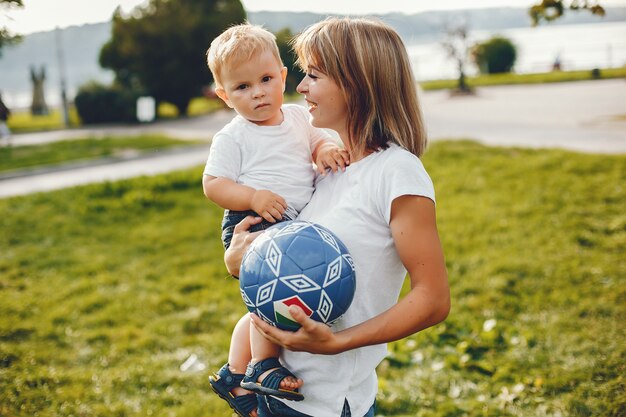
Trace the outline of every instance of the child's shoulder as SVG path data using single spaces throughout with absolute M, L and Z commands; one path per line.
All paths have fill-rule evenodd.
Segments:
M 312 128 L 310 121 L 310 116 L 307 108 L 299 104 L 291 103 L 287 104 L 283 104 L 282 109 L 285 120 L 292 124 L 298 128 L 307 130 Z
M 247 124 L 246 120 L 240 115 L 236 115 L 233 119 L 221 128 L 218 132 L 218 134 L 229 135 L 237 135 Z
M 292 103 L 286 103 L 282 105 L 282 109 L 286 117 L 306 117 L 308 121 L 308 113 L 307 109 L 303 106 L 298 104 Z

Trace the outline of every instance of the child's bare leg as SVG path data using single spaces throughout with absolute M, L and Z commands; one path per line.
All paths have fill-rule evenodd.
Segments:
M 252 362 L 256 363 L 264 359 L 280 356 L 281 347 L 268 340 L 251 324 L 249 333 L 251 350 Z M 301 387 L 303 384 L 303 379 L 287 376 L 280 383 L 280 388 L 290 390 L 294 390 Z M 273 370 L 268 370 L 259 377 L 258 382 L 262 382 L 266 375 L 268 374 Z
M 247 365 L 252 358 L 251 349 L 250 331 L 251 323 L 249 316 L 249 314 L 245 314 L 237 323 L 234 328 L 232 333 L 228 359 L 230 372 L 241 374 L 245 373 Z
M 239 374 L 244 374 L 248 363 L 252 360 L 251 351 L 250 328 L 252 325 L 248 314 L 245 314 L 237 323 L 232 333 L 228 359 L 229 368 L 232 373 Z M 243 395 L 251 392 L 240 387 L 235 387 L 231 392 L 236 396 Z

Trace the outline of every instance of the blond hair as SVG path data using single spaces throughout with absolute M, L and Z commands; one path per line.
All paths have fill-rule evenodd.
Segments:
M 275 35 L 262 27 L 245 23 L 230 27 L 212 41 L 207 52 L 207 63 L 213 75 L 214 80 L 218 86 L 221 86 L 221 79 L 223 71 L 227 71 L 229 67 L 240 65 L 248 61 L 255 55 L 259 53 L 268 51 L 272 53 L 276 59 L 278 64 L 282 67 L 282 62 L 277 44 Z
M 416 87 L 405 46 L 396 31 L 381 21 L 362 18 L 329 18 L 307 28 L 293 40 L 293 46 L 297 56 L 297 63 L 305 72 L 311 65 L 331 78 L 341 89 L 347 104 L 347 127 L 352 152 L 356 155 L 387 148 L 390 142 L 395 143 L 418 156 L 424 152 L 426 145 L 426 134 L 417 95 Z

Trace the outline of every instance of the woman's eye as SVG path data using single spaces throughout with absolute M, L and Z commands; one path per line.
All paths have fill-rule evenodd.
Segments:
M 314 80 L 318 78 L 317 76 L 311 73 L 307 73 L 307 76 L 312 79 L 314 79 Z

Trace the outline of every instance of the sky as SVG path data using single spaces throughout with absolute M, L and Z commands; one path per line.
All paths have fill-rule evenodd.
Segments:
M 7 26 L 12 32 L 24 34 L 89 23 L 97 23 L 110 20 L 114 10 L 120 5 L 124 12 L 128 12 L 138 5 L 144 4 L 147 0 L 23 0 L 24 8 L 0 9 L 0 26 Z M 468 8 L 497 7 L 528 7 L 540 0 L 387 0 L 379 1 L 357 0 L 317 0 L 313 1 L 275 0 L 241 0 L 246 11 L 306 11 L 318 13 L 354 14 L 382 14 L 391 12 L 416 13 L 428 10 L 444 10 Z M 626 6 L 626 0 L 604 0 L 600 3 L 606 7 L 617 6 Z

